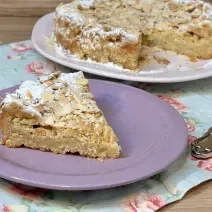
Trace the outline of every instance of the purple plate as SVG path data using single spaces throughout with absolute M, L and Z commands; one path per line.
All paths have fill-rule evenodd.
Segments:
M 112 187 L 129 184 L 152 176 L 162 171 L 178 158 L 185 149 L 187 145 L 188 134 L 186 125 L 183 119 L 179 113 L 169 105 L 153 95 L 139 89 L 116 83 L 97 80 L 89 80 L 89 84 L 99 106 L 103 111 L 107 120 L 113 128 L 119 138 L 123 151 L 122 157 L 114 160 L 106 160 L 102 163 L 96 160 L 74 155 L 58 155 L 48 152 L 44 152 L 23 148 L 11 149 L 4 146 L 0 146 L 0 175 L 1 177 L 15 182 L 38 187 L 61 190 L 82 190 L 99 189 Z M 6 92 L 12 92 L 18 87 L 13 87 L 0 92 L 0 98 L 4 96 Z

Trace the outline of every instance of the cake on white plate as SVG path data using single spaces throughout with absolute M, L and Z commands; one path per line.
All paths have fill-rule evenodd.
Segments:
M 57 44 L 70 51 L 82 59 L 91 59 L 98 62 L 112 62 L 128 69 L 134 70 L 138 67 L 139 57 L 142 50 L 142 46 L 154 46 L 165 50 L 174 51 L 180 54 L 183 54 L 193 59 L 197 58 L 202 59 L 208 59 L 212 58 L 212 48 L 210 47 L 212 43 L 212 8 L 211 4 L 200 0 L 75 0 L 68 4 L 61 4 L 56 8 L 54 22 L 55 22 L 54 37 Z
M 50 151 L 58 154 L 75 153 L 92 158 L 97 158 L 101 159 L 108 158 L 119 158 L 121 150 L 117 137 L 113 130 L 109 125 L 102 112 L 97 105 L 95 100 L 89 89 L 88 81 L 84 76 L 82 72 L 70 73 L 69 74 L 56 72 L 49 75 L 39 77 L 37 81 L 24 81 L 21 85 L 15 92 L 9 94 L 2 100 L 0 108 L 0 128 L 3 134 L 2 144 L 13 148 L 23 146 L 29 148 L 45 151 Z

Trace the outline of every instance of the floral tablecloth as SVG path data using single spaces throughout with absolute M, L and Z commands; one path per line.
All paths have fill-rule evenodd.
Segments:
M 203 182 L 212 178 L 212 159 L 204 160 L 197 160 L 191 157 L 190 152 L 188 151 L 166 171 L 146 180 L 126 186 L 111 189 L 95 191 L 81 191 L 75 192 L 47 190 L 19 185 L 0 179 L 0 211 L 5 212 L 23 212 L 27 211 L 34 212 L 94 212 L 154 212 L 165 205 L 177 200 L 181 199 L 188 190 Z M 170 104 L 181 113 L 185 120 L 190 134 L 188 144 L 197 137 L 201 136 L 212 124 L 212 78 L 183 83 L 167 84 L 152 84 L 125 82 L 121 81 L 119 82 L 129 84 L 151 92 Z M 59 66 L 47 60 L 35 51 L 30 41 L 0 46 L 0 90 L 16 85 L 25 80 L 29 79 L 34 80 L 37 75 L 47 74 L 57 69 Z M 63 67 L 59 67 L 65 72 L 69 72 L 74 71 Z M 92 78 L 98 78 L 92 75 L 86 76 Z

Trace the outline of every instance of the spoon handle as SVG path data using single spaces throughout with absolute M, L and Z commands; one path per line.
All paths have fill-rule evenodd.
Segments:
M 193 157 L 201 159 L 207 159 L 212 157 L 212 127 L 210 128 L 209 128 L 207 132 L 201 137 L 197 139 L 191 143 L 191 153 Z

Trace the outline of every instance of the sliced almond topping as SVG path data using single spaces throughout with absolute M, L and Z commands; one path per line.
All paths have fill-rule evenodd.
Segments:
M 59 89 L 58 85 L 54 84 L 52 87 L 53 90 L 58 90 Z
M 57 78 L 60 74 L 62 72 L 58 71 L 53 73 L 52 73 L 49 75 L 45 75 L 38 77 L 38 80 L 42 83 L 43 83 L 49 80 Z
M 79 79 L 81 80 L 77 80 L 76 83 L 80 85 L 83 85 L 84 86 L 88 84 L 88 80 L 86 79 Z
M 42 84 L 47 87 L 48 87 L 54 84 L 54 81 L 52 80 L 47 80 L 49 81 L 46 81 Z
M 66 116 L 62 116 L 60 119 L 60 121 L 63 121 L 61 122 L 66 121 L 68 120 Z
M 66 124 L 66 126 L 71 128 L 74 129 L 78 128 L 78 123 L 74 120 L 70 121 Z
M 56 127 L 64 127 L 66 123 L 64 122 L 58 122 L 53 125 Z
M 54 97 L 55 99 L 55 100 L 59 101 L 61 95 L 57 93 L 56 93 Z
M 45 83 L 44 82 L 49 80 L 49 77 L 45 75 L 38 77 L 38 79 L 41 83 Z
M 69 114 L 73 111 L 72 110 L 71 104 L 65 104 L 62 108 L 60 112 L 60 115 L 64 116 L 65 115 Z
M 32 95 L 30 91 L 31 90 L 27 90 L 26 93 L 26 98 L 30 100 L 34 97 Z
M 55 103 L 54 108 L 54 113 L 56 116 L 60 116 L 62 107 L 61 106 L 59 103 Z
M 47 102 L 48 101 L 53 101 L 53 97 L 54 98 L 52 93 L 50 91 L 46 91 L 42 93 L 41 96 L 43 100 L 43 101 Z
M 65 94 L 66 92 L 66 88 L 64 87 L 59 89 L 61 90 L 59 91 L 61 94 Z
M 71 102 L 72 100 L 73 102 L 73 97 L 71 96 L 66 96 L 67 100 Z
M 59 102 L 63 104 L 69 103 L 68 102 L 68 101 L 65 96 L 61 95 L 59 98 Z
M 71 105 L 73 109 L 79 109 L 78 105 L 76 101 L 71 101 Z
M 53 125 L 54 123 L 54 117 L 52 116 L 48 116 L 44 121 L 45 124 L 48 125 Z

